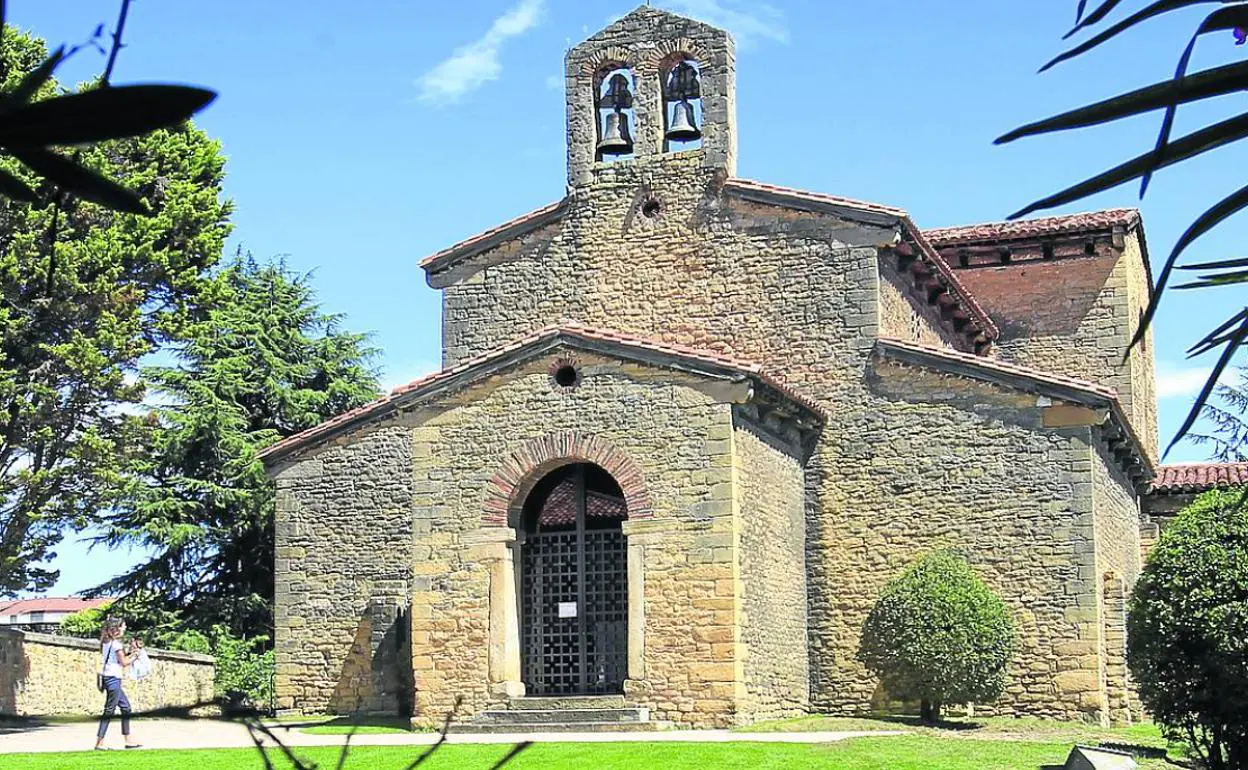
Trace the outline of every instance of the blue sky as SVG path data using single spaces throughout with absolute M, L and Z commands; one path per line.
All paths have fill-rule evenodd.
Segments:
M 285 255 L 291 267 L 312 272 L 325 308 L 347 314 L 349 327 L 374 333 L 387 387 L 437 368 L 440 352 L 439 295 L 426 286 L 416 264 L 423 256 L 564 194 L 562 58 L 566 49 L 635 6 L 598 0 L 477 0 L 455 4 L 410 0 L 267 2 L 236 0 L 202 3 L 135 1 L 113 82 L 185 82 L 215 88 L 221 95 L 198 122 L 221 141 L 229 161 L 226 191 L 237 205 L 234 242 L 262 257 Z M 1076 0 L 998 0 L 851 2 L 844 0 L 656 0 L 655 4 L 729 28 L 738 40 L 739 175 L 749 178 L 905 207 L 923 228 L 1000 219 L 1024 204 L 1147 149 L 1155 138 L 1158 116 L 995 147 L 991 139 L 1022 123 L 1167 77 L 1205 8 L 1151 23 L 1087 56 L 1038 76 L 1035 69 L 1062 48 L 1060 37 L 1072 24 Z M 1160 262 L 1185 226 L 1214 201 L 1242 185 L 1248 148 L 1238 146 L 1161 173 L 1142 204 L 1130 184 L 1063 210 L 1141 205 L 1154 264 Z M 1212 362 L 1185 362 L 1184 349 L 1236 307 L 1237 289 L 1169 296 L 1155 327 L 1163 442 L 1173 434 Z M 113 23 L 118 0 L 9 0 L 9 20 L 55 43 L 83 41 L 100 22 Z M 71 537 L 60 550 L 58 594 L 81 590 L 116 573 L 133 555 L 91 551 Z M 1190 262 L 1244 255 L 1235 240 L 1243 224 L 1235 220 L 1188 251 Z M 1181 133 L 1242 108 L 1237 95 L 1182 110 L 1175 130 Z M 1240 56 L 1229 34 L 1208 37 L 1197 47 L 1194 68 Z M 63 81 L 83 80 L 102 69 L 103 58 L 86 51 L 61 71 Z M 1199 447 L 1180 446 L 1170 460 L 1203 459 Z

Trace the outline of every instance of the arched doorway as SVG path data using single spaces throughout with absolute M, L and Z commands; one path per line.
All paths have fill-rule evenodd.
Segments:
M 527 694 L 536 696 L 622 693 L 628 665 L 628 590 L 626 541 L 620 527 L 628 513 L 620 485 L 603 468 L 586 462 L 562 466 L 541 479 L 525 499 L 520 527 L 521 643 L 521 671 Z

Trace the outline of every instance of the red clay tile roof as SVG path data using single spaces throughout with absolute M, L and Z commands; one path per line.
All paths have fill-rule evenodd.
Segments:
M 904 219 L 908 214 L 902 209 L 880 204 L 764 183 L 762 182 L 734 177 L 727 180 L 724 185 L 725 191 L 747 193 L 753 192 L 766 194 L 814 203 L 859 210 L 865 212 Z
M 879 341 L 882 345 L 882 350 L 887 353 L 889 348 L 908 350 L 951 363 L 958 362 L 970 364 L 983 369 L 1021 377 L 1041 383 L 1081 390 L 1108 400 L 1117 400 L 1118 396 L 1115 390 L 1086 380 L 1056 374 L 1015 364 L 997 359 L 987 358 L 949 349 L 939 348 L 898 339 L 881 337 Z
M 1155 494 L 1179 494 L 1203 492 L 1212 489 L 1248 484 L 1248 463 L 1202 463 L 1161 465 L 1151 491 Z
M 102 598 L 88 599 L 80 597 L 40 597 L 13 601 L 7 604 L 0 605 L 0 616 L 9 616 L 34 612 L 73 612 L 98 607 L 113 600 L 109 598 Z
M 497 242 L 524 234 L 561 216 L 566 208 L 568 199 L 564 198 L 524 214 L 435 253 L 423 259 L 418 265 L 426 270 L 435 270 L 485 249 Z
M 542 526 L 557 526 L 575 523 L 577 514 L 576 482 L 568 478 L 551 489 L 542 505 L 538 518 L 539 522 Z M 586 517 L 590 519 L 627 519 L 627 506 L 624 499 L 591 492 L 586 495 Z
M 562 324 L 551 325 L 447 369 L 427 375 L 403 386 L 396 387 L 388 394 L 270 446 L 260 453 L 261 459 L 268 463 L 295 449 L 337 432 L 356 422 L 391 411 L 398 403 L 485 365 L 498 362 L 525 348 L 563 340 L 574 343 L 579 340 L 612 344 L 626 350 L 632 349 L 671 356 L 754 377 L 812 413 L 821 421 L 827 418 L 824 410 L 814 401 L 802 395 L 764 371 L 758 364 L 712 352 L 654 340 L 630 334 L 591 327 L 565 320 Z
M 1132 228 L 1140 222 L 1138 209 L 1122 208 L 1033 219 L 986 223 L 964 226 L 929 229 L 924 231 L 927 238 L 938 248 L 947 246 L 1023 240 L 1046 236 L 1073 234 L 1108 230 L 1114 227 Z

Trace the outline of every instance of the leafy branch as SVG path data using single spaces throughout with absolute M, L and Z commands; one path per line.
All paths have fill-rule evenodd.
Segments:
M 1180 55 L 1172 78 L 1017 128 L 996 140 L 997 145 L 1036 135 L 1103 124 L 1151 111 L 1164 110 L 1156 142 L 1150 150 L 1101 173 L 1033 203 L 1011 215 L 1011 219 L 1078 200 L 1140 178 L 1140 198 L 1145 195 L 1154 172 L 1248 138 L 1248 111 L 1172 140 L 1173 121 L 1180 105 L 1242 91 L 1248 84 L 1248 62 L 1239 62 L 1188 74 L 1190 59 L 1200 38 L 1211 33 L 1233 31 L 1238 46 L 1248 40 L 1248 3 L 1241 0 L 1155 0 L 1098 32 L 1052 59 L 1041 68 L 1042 72 L 1085 53 L 1148 20 L 1195 5 L 1214 3 L 1223 6 L 1204 16 Z M 1248 205 L 1248 184 L 1210 206 L 1181 234 L 1164 262 L 1148 304 L 1133 335 L 1128 352 L 1140 343 L 1152 322 L 1174 270 L 1208 270 L 1196 280 L 1174 288 L 1200 289 L 1248 282 L 1248 260 L 1238 258 L 1179 266 L 1178 259 L 1194 242 Z M 1183 423 L 1166 448 L 1166 454 L 1191 430 L 1215 390 L 1219 378 L 1248 337 L 1248 308 L 1244 308 L 1187 350 L 1189 359 L 1221 349 L 1216 365 Z M 1087 0 L 1078 0 L 1075 25 L 1063 39 L 1100 27 L 1120 4 L 1122 0 L 1104 0 L 1089 11 Z
M 110 140 L 139 136 L 184 122 L 216 99 L 215 92 L 197 87 L 164 84 L 111 86 L 111 77 L 120 49 L 131 0 L 122 0 L 119 16 L 105 70 L 96 89 L 32 102 L 32 98 L 52 77 L 58 67 L 82 45 L 67 52 L 62 45 L 38 67 L 26 75 L 14 89 L 0 95 L 0 151 L 11 156 L 61 190 L 114 210 L 144 216 L 152 214 L 146 203 L 136 193 L 72 159 L 53 151 L 52 147 L 89 145 Z M 0 195 L 30 203 L 40 203 L 40 196 L 16 175 L 0 169 Z M 4 3 L 0 0 L 0 40 L 5 33 Z M 97 27 L 96 38 L 103 31 Z

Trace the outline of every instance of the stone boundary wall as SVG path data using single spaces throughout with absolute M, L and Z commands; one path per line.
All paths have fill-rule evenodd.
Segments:
M 101 666 L 101 651 L 97 641 L 0 628 L 0 716 L 27 716 L 95 714 L 101 710 L 105 697 L 96 690 L 95 677 Z M 214 657 L 208 655 L 149 649 L 148 654 L 152 661 L 152 674 L 142 681 L 124 680 L 124 689 L 135 711 L 206 704 L 213 700 Z

